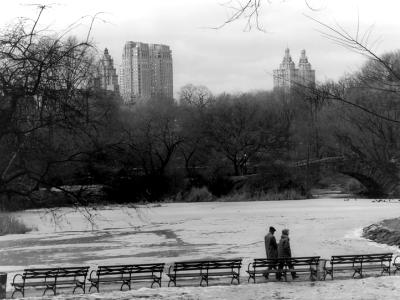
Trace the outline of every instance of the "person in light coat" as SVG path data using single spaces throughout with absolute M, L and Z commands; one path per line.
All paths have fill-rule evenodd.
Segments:
M 287 258 L 291 258 L 292 256 L 290 244 L 289 233 L 289 229 L 283 229 L 282 232 L 281 238 L 278 245 L 278 258 L 282 260 L 279 263 L 279 269 L 283 269 L 285 264 L 289 269 L 293 270 L 294 268 L 289 259 L 288 261 Z M 291 274 L 293 279 L 299 278 L 298 277 L 295 271 L 292 271 Z M 280 279 L 281 276 L 279 274 L 278 278 Z

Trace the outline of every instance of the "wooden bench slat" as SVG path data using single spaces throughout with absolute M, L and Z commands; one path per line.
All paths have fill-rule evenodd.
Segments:
M 377 253 L 373 254 L 367 254 L 345 255 L 336 255 L 332 256 L 330 262 L 330 266 L 324 268 L 324 280 L 328 274 L 331 275 L 332 280 L 334 271 L 338 271 L 353 270 L 353 278 L 357 273 L 361 277 L 363 277 L 363 270 L 381 270 L 381 274 L 386 273 L 390 274 L 390 264 L 392 259 L 393 253 Z
M 34 268 L 25 269 L 22 274 L 16 274 L 11 285 L 15 288 L 12 294 L 12 298 L 16 292 L 22 293 L 23 298 L 25 295 L 25 288 L 30 287 L 44 287 L 43 295 L 49 290 L 52 290 L 55 295 L 57 286 L 70 286 L 74 287 L 73 293 L 77 288 L 81 288 L 85 293 L 85 284 L 87 273 L 90 267 L 86 266 L 83 267 L 79 266 L 77 267 L 66 267 L 44 268 L 32 269 Z M 16 282 L 17 277 L 21 277 L 22 282 Z M 60 281 L 59 278 L 63 278 Z
M 248 266 L 247 272 L 249 275 L 248 282 L 252 279 L 255 284 L 256 280 L 256 277 L 274 273 L 278 275 L 282 274 L 286 281 L 286 273 L 294 272 L 305 273 L 309 273 L 313 279 L 319 263 L 320 257 L 318 256 L 305 256 L 303 257 L 279 258 L 275 259 L 261 258 L 255 258 Z M 288 266 L 293 266 L 293 268 L 289 268 Z M 278 269 L 279 267 L 283 267 L 283 269 Z
M 239 277 L 242 259 L 235 258 L 235 259 L 207 260 L 187 261 L 175 262 L 169 269 L 167 274 L 170 280 L 169 281 L 168 286 L 173 282 L 175 286 L 178 278 L 191 278 L 200 277 L 200 285 L 202 285 L 203 281 L 208 285 L 208 277 L 227 276 L 231 276 L 231 284 L 235 279 L 239 283 L 240 279 Z
M 89 291 L 94 287 L 99 291 L 99 283 L 105 283 L 118 282 L 122 283 L 121 288 L 126 284 L 130 290 L 131 286 L 131 282 L 138 281 L 150 280 L 152 281 L 151 286 L 152 286 L 156 283 L 161 287 L 161 280 L 164 269 L 165 263 L 147 263 L 145 264 L 114 265 L 104 266 L 98 266 L 97 271 L 92 271 L 88 279 L 91 284 Z

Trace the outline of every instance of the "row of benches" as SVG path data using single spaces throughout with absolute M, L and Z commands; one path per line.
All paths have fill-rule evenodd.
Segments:
M 19 291 L 24 297 L 26 287 L 44 288 L 43 295 L 49 290 L 56 294 L 57 288 L 66 287 L 73 287 L 73 294 L 77 289 L 86 292 L 86 282 L 90 283 L 89 292 L 94 288 L 99 292 L 100 284 L 115 283 L 121 284 L 120 291 L 126 288 L 130 290 L 132 282 L 143 281 L 151 281 L 151 288 L 156 284 L 161 287 L 162 274 L 165 267 L 165 263 L 156 263 L 154 264 L 142 264 L 99 266 L 96 270 L 92 270 L 87 278 L 89 267 L 68 267 L 25 269 L 23 273 L 15 275 L 11 284 L 14 288 L 12 296 Z M 185 261 L 176 262 L 169 267 L 167 275 L 169 278 L 168 287 L 172 282 L 176 287 L 178 279 L 193 278 L 200 278 L 200 286 L 208 285 L 210 277 L 228 277 L 231 284 L 235 283 L 240 284 L 240 271 L 242 264 L 242 258 L 233 259 Z M 248 281 L 256 282 L 256 277 L 262 276 L 266 277 L 271 273 L 275 273 L 287 280 L 287 273 L 293 272 L 309 274 L 311 280 L 316 279 L 320 261 L 320 256 L 298 257 L 280 259 L 269 259 L 263 258 L 255 259 L 248 265 L 247 272 L 249 277 Z M 324 281 L 328 274 L 333 279 L 333 273 L 349 270 L 353 272 L 353 278 L 357 273 L 362 278 L 364 270 L 380 270 L 382 274 L 386 273 L 390 275 L 390 267 L 393 253 L 350 255 L 332 256 L 329 267 L 325 264 L 322 268 Z M 393 263 L 395 269 L 394 273 L 400 269 L 400 257 L 396 257 Z
M 322 268 L 322 278 L 324 281 L 329 274 L 333 280 L 335 272 L 340 272 L 349 271 L 353 272 L 352 277 L 354 278 L 357 273 L 361 279 L 365 271 L 370 270 L 376 270 L 380 271 L 382 276 L 385 272 L 390 275 L 392 257 L 393 253 L 382 253 L 378 254 L 343 255 L 332 256 L 327 266 L 327 260 L 323 260 Z M 283 263 L 281 259 L 254 259 L 254 261 L 249 264 L 247 273 L 250 275 L 248 281 L 252 280 L 256 283 L 256 277 L 261 276 L 268 277 L 269 274 L 274 273 L 282 277 L 287 281 L 287 274 L 292 272 L 309 274 L 310 280 L 315 280 L 317 276 L 317 272 L 320 265 L 320 256 L 315 256 L 311 257 L 295 257 L 288 259 L 283 259 Z M 400 270 L 400 256 L 397 256 L 392 264 L 395 268 L 394 273 Z M 290 266 L 293 268 L 285 267 L 283 270 L 278 267 L 283 265 L 286 266 Z

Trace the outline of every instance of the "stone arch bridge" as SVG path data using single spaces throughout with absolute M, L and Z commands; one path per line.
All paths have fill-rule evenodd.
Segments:
M 297 168 L 309 168 L 312 170 L 316 168 L 322 169 L 325 168 L 350 176 L 358 180 L 367 190 L 368 194 L 373 195 L 396 196 L 400 196 L 400 173 L 396 170 L 392 172 L 383 171 L 382 169 L 357 159 L 350 158 L 342 156 L 337 156 L 335 157 L 328 157 L 319 159 L 303 160 L 292 164 L 292 167 Z

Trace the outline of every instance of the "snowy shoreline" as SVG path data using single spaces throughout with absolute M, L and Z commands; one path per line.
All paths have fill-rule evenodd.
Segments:
M 387 219 L 373 224 L 363 228 L 362 238 L 363 237 L 378 243 L 387 245 L 400 247 L 400 218 L 395 218 L 391 219 Z

